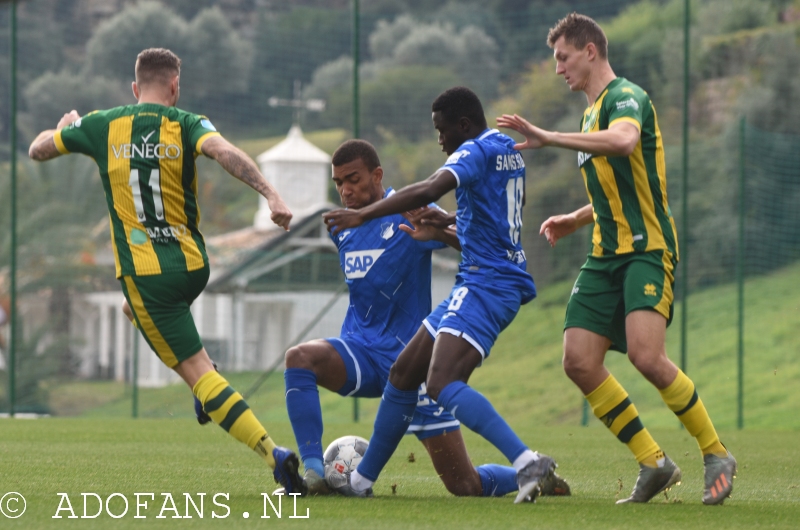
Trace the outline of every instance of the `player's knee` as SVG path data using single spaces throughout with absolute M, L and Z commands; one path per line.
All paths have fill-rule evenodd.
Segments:
M 629 347 L 629 352 L 628 356 L 630 361 L 639 372 L 647 379 L 657 385 L 665 380 L 674 370 L 671 369 L 672 364 L 664 354 Z
M 563 368 L 567 376 L 574 382 L 579 382 L 591 374 L 594 368 L 588 363 L 584 357 L 573 352 L 565 351 L 562 362 Z
M 301 347 L 295 346 L 286 351 L 285 359 L 286 368 L 295 368 L 311 370 L 313 369 L 313 362 L 309 355 Z
M 406 369 L 396 362 L 390 367 L 389 378 L 389 382 L 396 388 L 403 391 L 416 389 L 421 383 L 417 382 L 416 385 L 412 374 Z

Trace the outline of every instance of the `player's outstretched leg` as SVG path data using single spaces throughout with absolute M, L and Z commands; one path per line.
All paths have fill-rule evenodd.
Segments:
M 630 400 L 627 393 L 611 374 L 594 390 L 585 396 L 597 418 L 632 452 L 640 466 L 640 472 L 630 497 L 619 501 L 617 503 L 638 502 L 647 502 L 654 496 L 680 481 L 681 476 L 680 469 L 666 456 L 641 422 L 636 407 Z
M 414 414 L 419 394 L 417 389 L 406 391 L 398 390 L 389 381 L 385 388 L 374 424 L 374 428 L 367 451 L 356 470 L 350 476 L 350 486 L 355 496 L 365 496 L 360 494 L 371 488 L 405 434 Z
M 193 392 L 203 405 L 203 409 L 213 421 L 238 440 L 244 443 L 260 455 L 273 470 L 273 478 L 286 488 L 287 493 L 299 492 L 305 493 L 299 471 L 299 461 L 296 455 L 288 449 L 276 446 L 240 394 L 234 390 L 220 374 L 213 370 L 209 370 L 199 378 L 193 388 Z
M 488 464 L 477 467 L 476 470 L 480 476 L 482 496 L 493 496 L 502 497 L 509 493 L 518 491 L 518 487 L 516 478 L 517 472 L 513 467 L 503 466 L 496 464 Z M 545 496 L 571 496 L 571 490 L 567 481 L 562 477 L 555 473 L 552 476 L 549 480 L 543 480 L 540 485 L 540 495 Z
M 461 381 L 455 381 L 445 386 L 436 397 L 437 402 L 463 424 L 486 439 L 501 451 L 512 464 L 517 473 L 516 478 L 519 491 L 514 503 L 533 502 L 540 493 L 542 484 L 551 479 L 556 467 L 555 461 L 551 457 L 533 452 L 526 446 L 484 396 Z
M 663 400 L 676 415 L 690 434 L 695 437 L 704 459 L 705 477 L 705 488 L 702 500 L 704 504 L 721 504 L 731 493 L 736 472 L 736 462 L 732 455 L 721 443 L 705 407 L 702 401 L 698 396 L 693 382 L 679 369 L 675 380 L 668 386 L 660 391 Z
M 500 497 L 512 492 L 518 491 L 518 487 L 516 478 L 517 474 L 516 470 L 512 467 L 495 464 L 487 464 L 476 467 L 476 470 L 480 478 L 481 488 L 481 495 L 485 497 L 495 496 Z
M 321 444 L 323 429 L 323 422 L 316 376 L 312 370 L 296 368 L 287 368 L 284 373 L 287 409 L 304 467 L 304 480 L 309 493 L 313 495 L 327 494 L 331 492 L 324 481 L 323 452 Z
M 195 396 L 193 396 L 194 406 L 197 421 L 200 425 L 204 425 L 212 421 L 210 417 L 205 412 L 203 409 L 203 406 L 199 399 Z M 215 371 L 218 371 L 218 367 L 214 361 L 211 361 Z

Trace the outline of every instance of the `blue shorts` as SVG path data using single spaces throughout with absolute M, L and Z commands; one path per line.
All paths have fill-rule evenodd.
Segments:
M 374 347 L 367 345 L 353 336 L 345 338 L 337 337 L 325 339 L 337 350 L 344 362 L 347 372 L 347 383 L 337 392 L 343 396 L 374 398 L 381 398 L 388 379 L 389 371 L 399 351 L 394 352 L 394 355 L 376 352 Z M 424 382 L 419 389 L 419 398 L 413 419 L 407 430 L 407 434 L 413 433 L 421 440 L 459 429 L 459 422 L 450 414 L 428 397 Z
M 505 285 L 495 277 L 459 273 L 456 278 L 456 282 L 449 297 L 436 307 L 423 323 L 429 332 L 434 338 L 442 333 L 448 333 L 463 338 L 478 350 L 483 359 L 487 358 L 494 343 L 499 335 L 513 320 L 518 312 L 523 301 L 519 288 L 515 286 Z

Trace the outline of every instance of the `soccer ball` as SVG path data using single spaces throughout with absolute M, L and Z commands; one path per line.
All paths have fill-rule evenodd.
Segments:
M 325 451 L 323 460 L 324 464 L 324 478 L 329 487 L 334 490 L 338 490 L 347 485 L 350 473 L 356 469 L 363 456 L 366 452 L 369 442 L 365 439 L 357 436 L 345 436 L 332 441 Z

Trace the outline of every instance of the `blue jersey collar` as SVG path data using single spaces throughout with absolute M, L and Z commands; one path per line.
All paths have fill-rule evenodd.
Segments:
M 500 130 L 494 129 L 488 129 L 481 133 L 481 135 L 476 139 L 481 140 L 482 140 L 493 134 L 498 134 Z

